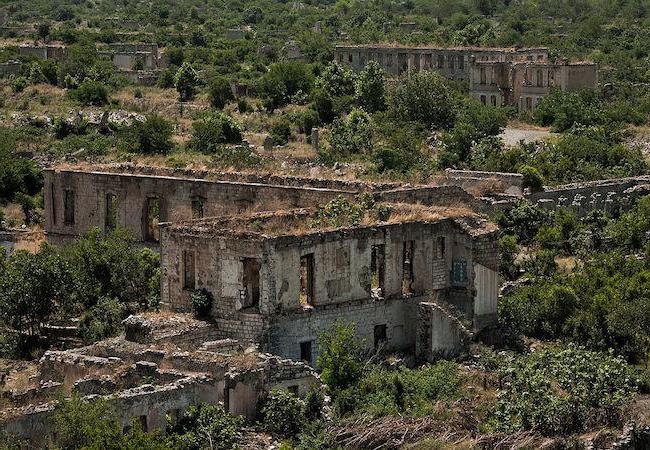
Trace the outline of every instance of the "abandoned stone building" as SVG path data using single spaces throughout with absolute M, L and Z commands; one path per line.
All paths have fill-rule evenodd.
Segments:
M 174 222 L 196 218 L 230 215 L 250 211 L 269 211 L 281 209 L 307 207 L 325 203 L 340 195 L 350 198 L 361 192 L 371 192 L 390 202 L 418 202 L 429 205 L 446 205 L 467 204 L 479 209 L 477 201 L 460 187 L 450 186 L 404 186 L 392 183 L 383 184 L 264 175 L 188 171 L 123 165 L 107 165 L 106 166 L 53 168 L 44 171 L 45 227 L 48 241 L 57 244 L 70 241 L 94 228 L 105 230 L 119 227 L 129 230 L 135 239 L 157 249 L 159 238 L 157 224 L 161 222 Z
M 155 70 L 164 68 L 166 65 L 163 56 L 156 43 L 109 43 L 98 47 L 98 54 L 103 57 L 110 60 L 118 69 L 130 71 L 131 70 Z
M 471 96 L 485 104 L 493 106 L 515 106 L 521 111 L 532 112 L 539 101 L 550 93 L 552 89 L 561 89 L 567 91 L 573 91 L 588 88 L 596 88 L 598 81 L 597 64 L 585 62 L 569 63 L 566 59 L 554 62 L 546 61 L 521 62 L 507 61 L 477 61 L 470 66 L 469 90 Z
M 395 45 L 374 44 L 372 45 L 336 45 L 335 50 L 335 60 L 350 67 L 356 71 L 362 70 L 369 61 L 376 60 L 388 74 L 396 76 L 422 70 L 435 70 L 447 78 L 452 79 L 469 81 L 470 75 L 470 66 L 473 61 L 545 61 L 548 57 L 548 48 L 493 48 L 471 47 L 454 47 L 450 48 L 425 46 L 417 47 L 411 47 Z
M 19 47 L 19 54 L 23 56 L 28 56 L 43 60 L 49 60 L 51 59 L 60 61 L 66 58 L 67 54 L 67 49 L 64 45 L 50 44 L 24 44 Z
M 210 218 L 161 225 L 162 302 L 168 310 L 191 312 L 191 293 L 198 289 L 206 289 L 213 297 L 212 318 L 225 337 L 258 343 L 262 349 L 281 356 L 314 364 L 317 353 L 317 336 L 341 318 L 353 321 L 368 350 L 379 347 L 410 352 L 418 351 L 420 358 L 432 360 L 436 355 L 457 353 L 468 331 L 481 330 L 495 322 L 498 290 L 496 227 L 466 211 L 453 211 L 449 208 L 400 204 L 388 205 L 390 217 L 363 225 L 330 229 L 311 228 L 307 225 L 317 211 L 310 209 L 252 214 L 246 217 Z M 416 330 L 430 330 L 419 336 Z M 463 319 L 470 325 L 464 329 Z
M 103 397 L 114 409 L 125 430 L 135 421 L 146 431 L 165 428 L 169 422 L 173 423 L 190 405 L 222 403 L 227 411 L 251 419 L 255 417 L 258 399 L 271 389 L 286 389 L 303 396 L 311 389 L 321 389 L 318 377 L 308 365 L 262 353 L 242 342 L 217 339 L 220 332 L 215 325 L 188 316 L 164 313 L 132 316 L 125 321 L 126 334 L 72 350 L 49 351 L 37 362 L 19 363 L 6 375 L 0 388 L 0 422 L 3 432 L 16 439 L 29 441 L 29 448 L 42 448 L 53 429 L 53 415 L 59 394 L 70 395 L 73 390 L 90 401 Z

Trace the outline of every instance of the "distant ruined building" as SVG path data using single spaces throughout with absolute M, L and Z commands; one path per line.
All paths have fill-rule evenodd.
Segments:
M 335 59 L 338 63 L 346 65 L 356 71 L 362 70 L 369 61 L 377 61 L 389 75 L 400 76 L 423 70 L 434 70 L 449 79 L 468 82 L 470 95 L 484 104 L 501 107 L 516 107 L 521 111 L 532 112 L 540 99 L 548 95 L 552 89 L 557 88 L 569 91 L 585 88 L 596 88 L 598 81 L 598 69 L 596 64 L 588 62 L 570 63 L 566 60 L 550 61 L 547 48 L 508 48 L 403 46 L 395 45 L 369 44 L 371 45 L 338 45 L 335 49 Z

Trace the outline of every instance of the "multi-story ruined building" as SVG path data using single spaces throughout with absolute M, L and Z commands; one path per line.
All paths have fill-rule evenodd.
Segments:
M 335 50 L 335 60 L 357 71 L 363 69 L 369 61 L 377 61 L 388 74 L 396 76 L 424 70 L 434 70 L 449 79 L 468 81 L 470 95 L 485 104 L 495 106 L 513 106 L 522 111 L 532 111 L 539 100 L 547 95 L 555 88 L 571 91 L 586 88 L 595 88 L 598 82 L 597 65 L 589 62 L 571 63 L 565 60 L 548 61 L 548 48 L 492 48 L 470 47 L 447 48 L 435 47 L 413 47 L 374 44 L 376 45 L 338 45 Z
M 164 68 L 166 64 L 164 59 L 156 43 L 111 43 L 100 46 L 97 51 L 99 55 L 112 61 L 117 68 L 123 70 L 154 70 Z
M 498 284 L 496 235 L 495 227 L 465 210 L 401 204 L 387 206 L 391 212 L 389 217 L 355 226 L 322 229 L 308 226 L 316 210 L 303 209 L 273 213 L 259 213 L 237 218 L 205 219 L 162 225 L 161 242 L 163 279 L 162 300 L 169 310 L 191 312 L 191 294 L 197 289 L 206 289 L 213 297 L 212 317 L 226 337 L 256 342 L 271 353 L 312 363 L 317 352 L 316 343 L 318 336 L 340 318 L 353 321 L 369 349 L 382 345 L 394 350 L 413 351 L 418 347 L 421 357 L 430 359 L 437 353 L 456 352 L 466 330 L 453 316 L 451 306 L 478 331 L 495 322 Z
M 514 48 L 446 47 L 416 46 L 412 47 L 395 45 L 374 44 L 372 45 L 337 45 L 335 49 L 335 60 L 350 67 L 356 71 L 362 70 L 369 61 L 377 61 L 388 74 L 396 76 L 422 70 L 435 70 L 447 78 L 452 79 L 469 81 L 471 62 L 476 61 L 500 61 L 504 62 L 519 61 L 542 61 L 548 58 L 548 48 Z
M 496 106 L 515 106 L 521 111 L 532 112 L 539 101 L 550 93 L 552 89 L 560 89 L 568 91 L 573 91 L 586 88 L 596 88 L 598 80 L 597 64 L 588 62 L 570 63 L 566 60 L 552 62 L 546 61 L 524 62 L 500 61 L 475 61 L 470 68 L 469 89 L 470 95 L 485 104 Z
M 163 271 L 162 298 L 167 308 L 178 312 L 191 310 L 190 294 L 196 289 L 207 289 L 214 299 L 212 317 L 225 337 L 257 343 L 273 353 L 312 361 L 318 350 L 311 347 L 319 333 L 339 318 L 355 320 L 370 349 L 381 340 L 392 348 L 413 351 L 419 346 L 422 357 L 432 357 L 434 352 L 457 351 L 461 340 L 471 329 L 480 330 L 495 320 L 497 291 L 496 235 L 490 225 L 476 219 L 469 209 L 477 207 L 478 201 L 458 186 L 412 186 L 235 174 L 203 174 L 206 179 L 180 171 L 160 170 L 147 174 L 134 171 L 88 171 L 62 168 L 45 172 L 46 231 L 49 242 L 64 243 L 95 227 L 105 230 L 127 228 L 138 240 L 161 251 Z M 377 201 L 399 205 L 389 222 L 336 230 L 296 230 L 295 225 L 308 222 L 314 211 L 294 208 L 313 208 L 340 196 L 350 199 L 363 192 L 373 195 Z M 288 227 L 282 234 L 263 226 L 285 221 Z M 415 323 L 420 324 L 427 337 L 417 337 Z M 457 313 L 468 321 L 467 331 L 457 317 Z M 433 341 L 432 332 L 442 332 L 439 340 Z M 427 325 L 433 318 L 439 321 L 437 325 Z M 239 221 L 238 216 L 253 218 Z

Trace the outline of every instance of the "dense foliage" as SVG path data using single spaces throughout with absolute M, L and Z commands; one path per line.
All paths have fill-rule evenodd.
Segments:
M 46 245 L 36 254 L 19 251 L 12 254 L 0 265 L 0 318 L 5 328 L 2 337 L 2 351 L 4 355 L 24 356 L 39 345 L 41 339 L 47 337 L 41 333 L 42 327 L 55 319 L 64 319 L 82 315 L 80 329 L 83 338 L 89 342 L 116 334 L 121 330 L 121 321 L 128 313 L 156 307 L 159 301 L 159 256 L 151 250 L 138 248 L 130 237 L 123 231 L 116 231 L 103 236 L 97 229 L 69 246 L 59 249 Z

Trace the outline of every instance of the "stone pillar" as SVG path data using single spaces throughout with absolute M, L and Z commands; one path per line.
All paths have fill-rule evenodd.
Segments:
M 314 150 L 318 153 L 319 151 L 319 128 L 314 127 L 311 131 L 311 145 Z

